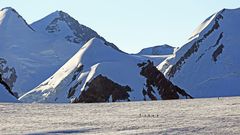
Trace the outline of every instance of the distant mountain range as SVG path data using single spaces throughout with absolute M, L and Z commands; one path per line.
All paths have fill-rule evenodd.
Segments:
M 157 46 L 144 49 L 137 54 L 129 54 L 122 51 L 115 45 L 107 41 L 93 30 L 83 25 L 66 13 L 62 11 L 57 11 L 30 25 L 12 8 L 5 8 L 0 11 L 0 72 L 2 75 L 2 79 L 10 88 L 14 92 L 18 94 L 20 102 L 96 102 L 137 101 L 144 100 L 177 99 L 198 97 L 235 96 L 239 96 L 240 92 L 237 84 L 240 79 L 238 45 L 240 30 L 237 28 L 240 23 L 240 9 L 235 9 L 231 10 L 225 9 L 213 15 L 203 22 L 194 32 L 190 38 L 188 43 L 179 48 L 175 48 L 168 45 Z M 0 89 L 6 96 L 7 93 L 10 100 L 15 98 L 3 88 Z M 0 96 L 0 101 L 9 101 L 4 96 Z
M 173 54 L 175 49 L 178 49 L 169 45 L 164 44 L 166 45 L 162 45 L 151 47 L 145 48 L 141 50 L 138 54 L 139 55 L 171 55 Z

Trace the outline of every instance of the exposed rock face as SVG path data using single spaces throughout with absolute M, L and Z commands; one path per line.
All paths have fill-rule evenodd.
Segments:
M 15 68 L 7 66 L 7 61 L 5 59 L 1 58 L 0 59 L 0 75 L 1 73 L 2 77 L 1 76 L 2 80 L 4 80 L 10 88 L 11 89 L 13 88 L 14 84 L 16 81 L 17 77 Z
M 224 46 L 222 43 L 214 52 L 212 55 L 214 61 L 216 62 L 217 61 L 217 57 L 222 53 Z
M 140 73 L 142 76 L 146 77 L 146 86 L 147 90 L 144 89 L 143 92 L 143 96 L 148 95 L 151 100 L 157 100 L 157 99 L 153 94 L 152 92 L 154 92 L 153 87 L 157 87 L 159 94 L 163 100 L 177 99 L 181 98 L 179 96 L 179 94 L 186 97 L 186 99 L 189 98 L 193 98 L 193 97 L 184 91 L 184 90 L 173 84 L 167 79 L 165 77 L 154 65 L 153 62 L 149 61 L 146 63 L 141 63 L 137 65 L 142 68 L 141 72 Z
M 46 31 L 49 33 L 53 33 L 61 31 L 61 29 L 59 27 L 58 22 L 62 21 L 63 23 L 64 21 L 73 32 L 73 36 L 69 36 L 71 35 L 65 37 L 68 41 L 76 43 L 80 43 L 80 42 L 89 40 L 93 37 L 99 36 L 98 35 L 98 34 L 85 26 L 78 23 L 78 21 L 73 18 L 66 13 L 59 11 L 59 18 L 55 18 L 46 28 Z M 85 33 L 84 35 L 81 33 Z
M 92 81 L 87 84 L 85 88 L 81 93 L 79 97 L 72 102 L 77 103 L 90 103 L 105 102 L 109 102 L 111 97 L 112 101 L 113 102 L 121 100 L 128 100 L 129 102 L 129 96 L 128 92 L 130 92 L 132 91 L 130 87 L 128 86 L 122 86 L 114 82 L 106 77 L 102 76 L 103 75 L 99 75 L 92 80 Z

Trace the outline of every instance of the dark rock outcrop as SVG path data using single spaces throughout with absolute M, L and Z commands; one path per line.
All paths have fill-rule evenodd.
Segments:
M 7 62 L 4 58 L 0 58 L 0 73 L 2 76 L 2 81 L 3 79 L 5 83 L 6 82 L 10 88 L 11 89 L 13 88 L 15 81 L 16 83 L 17 78 L 17 74 L 15 68 L 11 67 L 10 68 L 7 64 Z M 4 77 L 3 75 L 5 75 L 6 73 L 8 77 Z
M 146 96 L 144 95 L 148 95 L 151 100 L 157 100 L 153 93 L 155 92 L 152 87 L 156 87 L 159 93 L 159 94 L 163 100 L 177 99 L 181 98 L 179 96 L 179 94 L 186 97 L 186 99 L 189 98 L 193 98 L 192 96 L 185 92 L 186 91 L 173 84 L 172 83 L 172 82 L 165 78 L 165 76 L 154 66 L 153 62 L 149 61 L 146 63 L 139 63 L 138 65 L 141 69 L 141 70 L 140 74 L 146 78 L 146 86 L 147 90 L 144 89 L 142 93 L 143 93 L 144 97 Z
M 212 57 L 215 62 L 217 61 L 217 57 L 222 53 L 224 46 L 222 43 L 217 49 L 213 52 Z
M 81 92 L 80 96 L 73 101 L 73 103 L 95 103 L 104 102 L 108 102 L 110 101 L 110 97 L 112 98 L 112 102 L 118 101 L 121 100 L 128 100 L 129 102 L 129 96 L 128 92 L 130 92 L 132 91 L 130 87 L 128 86 L 122 86 L 116 83 L 104 76 L 101 75 L 101 74 L 96 77 L 90 82 L 86 85 L 85 89 Z

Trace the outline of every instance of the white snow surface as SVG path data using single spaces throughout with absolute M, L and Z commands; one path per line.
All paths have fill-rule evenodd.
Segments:
M 170 79 L 173 83 L 186 90 L 191 95 L 194 97 L 207 97 L 230 96 L 235 96 L 240 95 L 239 85 L 240 79 L 240 71 L 239 52 L 240 32 L 239 28 L 240 20 L 240 9 L 224 9 L 217 13 L 209 19 L 199 26 L 200 30 L 201 30 L 197 36 L 182 47 L 172 56 L 168 58 L 157 67 L 169 78 L 167 72 L 171 70 L 172 66 L 174 66 L 194 44 L 194 43 L 203 38 L 202 42 L 200 42 L 197 51 L 193 52 L 188 58 L 181 62 L 181 66 L 174 75 L 174 77 L 170 77 Z M 219 54 L 216 61 L 214 61 L 213 54 L 222 44 L 224 46 L 221 53 Z M 207 33 L 213 28 L 216 21 L 218 22 L 219 26 L 218 28 L 213 30 L 205 39 L 204 36 Z M 222 19 L 216 19 L 220 17 Z
M 193 134 L 202 135 L 210 134 L 225 135 L 239 135 L 240 133 L 239 125 L 240 121 L 240 97 L 234 97 L 230 98 L 219 98 L 205 99 L 183 100 L 148 102 L 124 102 L 112 103 L 90 104 L 8 104 L 0 103 L 0 130 L 1 134 L 24 134 L 33 135 L 40 134 L 44 135 L 55 134 L 89 134 L 87 135 L 95 134 L 104 135 L 108 134 L 119 135 L 121 134 L 126 135 L 139 135 L 146 134 L 150 135 L 169 134 L 184 134 L 189 135 Z
M 85 84 L 93 79 L 98 75 L 103 75 L 117 83 L 123 86 L 128 85 L 134 91 L 130 93 L 130 99 L 135 101 L 138 100 L 143 100 L 142 90 L 144 86 L 146 79 L 140 75 L 140 68 L 136 65 L 150 58 L 122 53 L 110 47 L 105 45 L 103 41 L 97 38 L 93 38 L 88 42 L 63 66 L 53 75 L 48 79 L 37 87 L 31 91 L 23 95 L 19 100 L 23 102 L 69 102 L 72 100 L 67 98 L 67 95 L 70 88 L 81 82 L 77 88 L 77 92 L 75 94 L 72 98 L 78 97 L 83 89 L 85 88 Z M 76 71 L 83 65 L 83 69 L 80 73 L 76 74 Z

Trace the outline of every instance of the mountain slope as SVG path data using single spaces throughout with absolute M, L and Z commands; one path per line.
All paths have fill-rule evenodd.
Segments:
M 61 23 L 61 19 L 67 19 L 69 22 L 65 23 L 64 20 L 61 24 L 59 28 L 65 30 L 63 33 L 50 33 L 44 32 L 38 29 L 45 27 L 45 23 L 41 22 L 48 22 L 50 18 L 44 18 L 30 26 L 26 22 L 17 12 L 17 11 L 12 8 L 8 7 L 1 10 L 0 14 L 0 72 L 6 81 L 13 91 L 17 92 L 20 96 L 37 86 L 58 70 L 61 66 L 75 54 L 82 46 L 85 41 L 86 40 L 95 36 L 100 37 L 92 30 L 82 25 L 78 24 L 78 22 L 65 13 L 61 12 L 65 16 L 59 20 Z M 80 38 L 77 40 L 81 43 L 75 43 L 65 39 L 63 34 L 72 35 L 74 36 L 74 29 L 80 36 L 82 33 L 84 39 Z M 52 20 L 58 20 L 59 18 L 55 15 L 60 13 L 59 12 L 51 14 Z M 70 29 L 69 23 L 77 27 Z M 59 21 L 56 21 L 56 27 L 58 27 Z M 109 46 L 113 47 L 115 46 L 107 42 Z M 54 27 L 55 22 L 49 26 Z M 78 29 L 85 29 L 82 31 Z M 67 25 L 61 25 L 63 24 L 69 24 Z M 36 27 L 37 24 L 39 28 Z
M 108 75 L 108 77 L 116 81 L 116 80 L 121 81 L 117 83 L 124 84 L 126 80 L 122 79 L 124 75 L 128 74 L 133 77 L 132 84 L 138 84 L 138 81 L 144 82 L 143 77 L 142 79 L 135 75 L 139 75 L 137 71 L 139 70 L 136 65 L 136 61 L 134 57 L 130 57 L 126 54 L 121 53 L 114 50 L 106 46 L 102 40 L 94 38 L 87 43 L 62 67 L 51 77 L 36 88 L 20 98 L 22 101 L 33 102 L 70 102 L 66 95 L 68 94 L 69 90 L 74 88 L 78 89 L 72 97 L 75 98 L 77 97 L 88 81 L 89 81 L 99 74 Z M 122 70 L 122 74 L 118 73 Z
M 240 95 L 238 84 L 240 80 L 240 74 L 239 51 L 240 47 L 239 45 L 240 39 L 239 41 L 240 30 L 238 29 L 240 21 L 240 9 L 224 9 L 219 12 L 213 15 L 203 22 L 194 32 L 191 37 L 189 42 L 182 47 L 171 57 L 167 59 L 162 63 L 158 67 L 172 82 L 185 89 L 188 89 L 192 96 L 197 97 L 208 97 L 231 96 L 235 96 Z
M 27 93 L 20 98 L 21 101 L 26 102 L 104 102 L 111 101 L 144 100 L 145 98 L 148 100 L 154 100 L 142 92 L 145 87 L 146 78 L 140 74 L 142 69 L 137 65 L 147 59 L 138 56 L 138 57 L 120 52 L 106 45 L 104 41 L 97 38 L 93 38 L 82 47 L 73 57 L 52 76 L 33 90 Z M 161 99 L 161 95 L 158 91 L 155 85 L 153 85 L 153 90 L 148 92 L 157 99 Z M 168 82 L 167 82 L 168 86 L 174 86 Z M 169 88 L 166 91 L 170 90 L 175 88 Z
M 46 35 L 37 32 L 32 29 L 25 21 L 14 9 L 10 8 L 5 8 L 0 11 L 1 16 L 0 33 L 0 53 L 1 63 L 6 66 L 0 68 L 4 76 L 9 76 L 4 72 L 9 69 L 9 72 L 13 72 L 15 77 L 9 78 L 4 78 L 10 80 L 8 83 L 14 91 L 18 92 L 20 95 L 31 89 L 47 78 L 53 73 L 77 51 L 80 47 L 69 44 L 65 41 L 61 40 L 54 40 Z
M 10 7 L 7 7 L 0 10 L 0 32 L 2 36 L 10 34 L 17 34 L 15 33 L 19 31 L 26 32 L 30 32 L 34 31 L 26 22 L 22 17 L 22 16 L 18 14 L 18 12 L 14 9 Z

